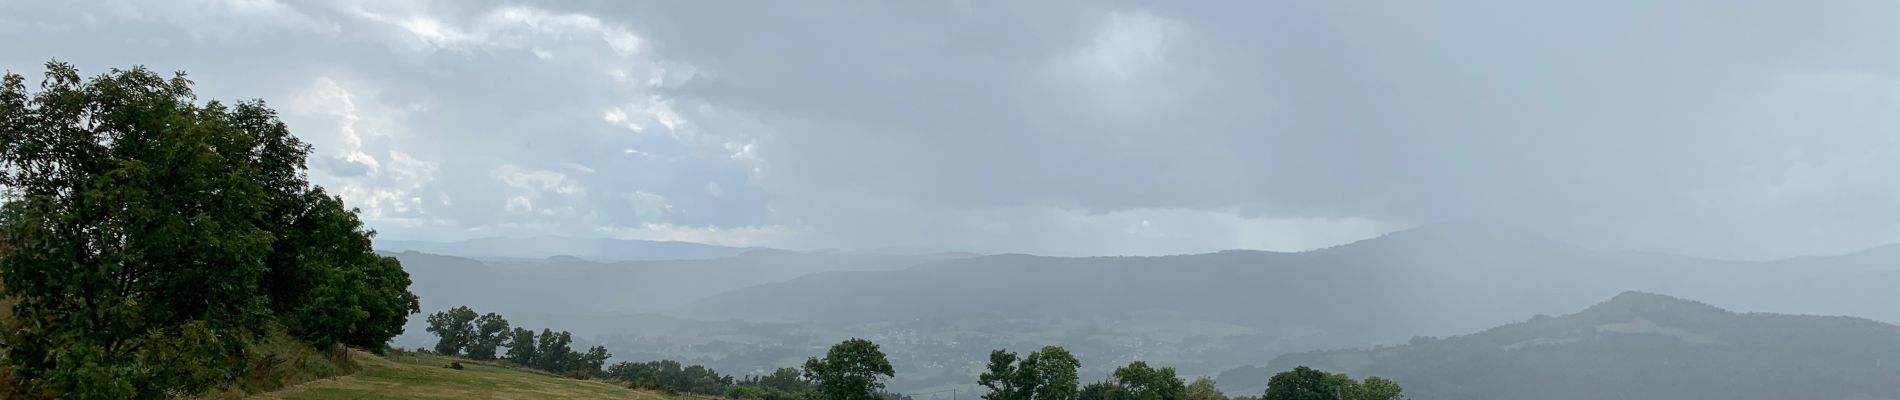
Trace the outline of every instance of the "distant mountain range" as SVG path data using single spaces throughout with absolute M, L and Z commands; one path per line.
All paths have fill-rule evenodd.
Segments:
M 1261 367 L 1243 367 L 1221 374 L 1217 379 L 1230 395 L 1261 393 L 1271 373 L 1303 365 L 1359 377 L 1382 376 L 1401 382 L 1409 398 L 1418 400 L 1617 399 L 1637 400 L 1694 399 L 1770 400 L 1791 399 L 1840 400 L 1853 399 L 1900 399 L 1900 326 L 1859 318 L 1733 313 L 1705 304 L 1662 295 L 1628 292 L 1572 315 L 1541 317 L 1472 334 L 1441 339 L 1419 338 L 1409 344 L 1369 349 L 1325 351 L 1284 355 Z
M 1765 262 L 1724 261 L 1650 253 L 1594 251 L 1518 231 L 1485 226 L 1441 225 L 1405 231 L 1337 247 L 1298 253 L 1236 251 L 1182 256 L 1073 258 L 1003 255 L 948 259 L 906 269 L 828 272 L 726 292 L 679 307 L 675 314 L 694 318 L 778 321 L 892 321 L 986 315 L 1010 318 L 1122 318 L 1135 313 L 1224 322 L 1311 337 L 1307 345 L 1332 346 L 1398 342 L 1415 335 L 1447 335 L 1500 325 L 1531 315 L 1574 311 L 1622 291 L 1641 290 L 1710 299 L 1752 310 L 1816 314 L 1857 315 L 1900 322 L 1900 292 L 1891 289 L 1900 279 L 1900 252 L 1881 250 L 1850 255 Z
M 383 252 L 398 259 L 412 278 L 411 290 L 420 297 L 424 315 L 463 304 L 484 312 L 499 312 L 510 315 L 543 314 L 568 315 L 622 315 L 667 310 L 698 299 L 739 288 L 781 281 L 826 271 L 895 269 L 960 256 L 952 254 L 915 256 L 853 254 L 806 253 L 778 250 L 756 250 L 725 258 L 649 261 L 598 262 L 563 256 L 535 260 L 477 259 L 409 251 L 397 253 Z M 421 317 L 414 317 L 401 343 L 413 345 L 415 341 L 426 339 Z
M 706 246 L 700 250 L 737 252 L 726 256 L 618 249 L 615 241 L 581 240 L 592 245 L 548 245 L 520 250 L 514 241 L 497 239 L 394 254 L 411 274 L 425 314 L 461 304 L 554 329 L 570 329 L 642 357 L 686 359 L 732 368 L 795 364 L 810 349 L 850 337 L 873 338 L 898 355 L 895 389 L 918 390 L 970 385 L 990 348 L 1031 349 L 1048 344 L 1068 346 L 1087 362 L 1083 369 L 1090 379 L 1135 359 L 1179 367 L 1183 374 L 1214 374 L 1243 365 L 1267 365 L 1279 355 L 1325 349 L 1404 344 L 1412 337 L 1457 335 L 1521 321 L 1528 316 L 1574 312 L 1626 291 L 1671 294 L 1751 311 L 1823 315 L 1851 315 L 1900 322 L 1900 247 L 1889 246 L 1845 255 L 1760 262 L 1716 260 L 1654 253 L 1591 250 L 1517 230 L 1475 225 L 1434 225 L 1325 249 L 1294 253 L 1243 251 L 1156 257 L 1049 257 L 1022 255 L 816 253 Z M 407 347 L 432 342 L 414 317 L 408 334 L 397 341 Z M 604 255 L 672 259 L 607 262 Z M 1497 358 L 1483 362 L 1570 362 Z M 1789 336 L 1791 342 L 1815 340 L 1806 336 Z M 1230 386 L 1263 382 L 1221 381 Z M 458 251 L 459 257 L 427 254 Z
M 697 299 L 740 288 L 781 281 L 826 271 L 877 270 L 904 268 L 949 257 L 806 253 L 777 250 L 760 250 L 720 259 L 601 262 L 562 257 L 530 261 L 482 260 L 415 252 L 387 253 L 399 259 L 412 277 L 412 290 L 423 298 L 425 311 L 466 304 L 487 310 L 579 314 L 615 314 L 667 310 Z
M 753 247 L 731 247 L 688 242 L 631 240 L 550 236 L 520 238 L 482 238 L 451 242 L 442 242 L 377 239 L 374 246 L 379 250 L 396 253 L 409 251 L 481 259 L 542 259 L 561 256 L 597 261 L 693 260 L 731 257 L 763 248 Z

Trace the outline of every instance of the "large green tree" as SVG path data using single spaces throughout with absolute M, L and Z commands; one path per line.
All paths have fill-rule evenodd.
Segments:
M 343 344 L 380 352 L 390 339 L 400 334 L 408 316 L 418 311 L 418 298 L 407 290 L 411 280 L 396 259 L 374 253 L 370 233 L 364 230 L 355 210 L 345 209 L 341 200 L 315 188 L 298 195 L 302 201 L 290 202 L 266 215 L 287 215 L 288 230 L 274 242 L 264 283 L 273 310 L 293 333 L 318 345 Z
M 513 329 L 508 342 L 509 349 L 503 358 L 517 365 L 529 367 L 536 365 L 538 356 L 535 333 L 530 329 L 517 327 Z
M 881 377 L 894 377 L 894 369 L 876 344 L 862 339 L 852 338 L 831 347 L 824 358 L 809 358 L 804 365 L 805 376 L 814 383 L 818 395 L 822 398 L 832 400 L 876 400 L 885 385 Z
M 1153 368 L 1141 361 L 1136 361 L 1112 372 L 1111 376 L 1119 388 L 1125 395 L 1116 399 L 1141 400 L 1178 400 L 1184 398 L 1186 393 L 1186 383 L 1177 374 L 1173 367 Z
M 980 397 L 986 400 L 1025 400 L 1030 398 L 1029 390 L 1034 388 L 1034 378 L 1024 379 L 1024 375 L 1018 365 L 1018 354 L 999 349 L 992 351 L 986 372 L 979 375 L 978 383 L 989 391 Z
M 463 351 L 472 345 L 476 335 L 476 328 L 474 322 L 479 316 L 475 311 L 466 306 L 459 306 L 454 308 L 429 315 L 426 319 L 428 326 L 425 330 L 439 337 L 433 349 L 436 353 L 451 356 L 461 355 Z
M 304 161 L 309 151 L 261 101 L 199 103 L 183 73 L 166 78 L 142 68 L 115 70 L 86 80 L 70 65 L 51 61 L 37 92 L 29 92 L 22 76 L 7 73 L 0 81 L 0 240 L 9 246 L 0 259 L 5 296 L 17 299 L 12 311 L 23 327 L 5 333 L 12 380 L 25 396 L 73 398 L 154 398 L 195 394 L 238 375 L 248 344 L 274 319 L 317 345 L 341 343 L 377 347 L 396 334 L 416 307 L 407 276 L 393 260 L 375 255 L 353 209 L 304 180 Z
M 469 358 L 479 360 L 492 360 L 496 358 L 497 348 L 503 345 L 509 338 L 510 330 L 509 323 L 501 315 L 494 313 L 489 313 L 481 316 L 472 321 L 472 334 L 467 343 L 467 354 Z
M 1117 400 L 1126 394 L 1116 383 L 1103 381 L 1087 384 L 1082 387 L 1078 396 L 1078 400 Z
M 565 331 L 555 332 L 545 328 L 540 335 L 536 348 L 536 360 L 532 367 L 540 370 L 557 373 L 567 372 L 579 365 L 580 355 L 571 349 L 572 337 L 571 333 Z
M 597 374 L 601 372 L 606 361 L 613 356 L 604 346 L 596 346 L 589 348 L 587 352 L 578 356 L 578 368 L 591 374 Z
M 1375 376 L 1366 378 L 1363 382 L 1354 380 L 1345 374 L 1329 373 L 1303 366 L 1299 366 L 1292 370 L 1277 373 L 1269 379 L 1269 384 L 1264 400 L 1404 400 L 1401 386 L 1393 381 Z
M 1340 394 L 1337 381 L 1329 378 L 1329 374 L 1322 371 L 1303 366 L 1299 366 L 1292 370 L 1281 372 L 1274 375 L 1269 379 L 1268 387 L 1264 395 L 1263 400 L 1337 400 Z
M 1396 382 L 1383 378 L 1374 376 L 1365 378 L 1362 382 L 1358 382 L 1351 385 L 1344 392 L 1342 397 L 1346 400 L 1400 400 L 1404 399 L 1402 388 Z
M 1186 387 L 1185 400 L 1228 400 L 1227 396 L 1219 390 L 1216 383 L 1213 379 L 1204 376 L 1196 379 Z
M 1002 350 L 993 350 L 987 372 L 979 376 L 978 383 L 990 390 L 981 398 L 989 400 L 1075 400 L 1079 394 L 1077 369 L 1080 363 L 1065 349 L 1058 346 L 1047 346 L 1018 361 L 1015 353 Z

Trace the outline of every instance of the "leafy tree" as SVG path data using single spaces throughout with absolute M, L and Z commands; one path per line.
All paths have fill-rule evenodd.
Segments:
M 1033 373 L 1037 378 L 1037 385 L 1034 391 L 1034 400 L 1073 400 L 1079 395 L 1077 370 L 1080 366 L 1079 361 L 1064 348 L 1057 346 L 1046 346 L 1040 350 L 1034 352 L 1023 361 L 1022 369 Z
M 604 374 L 608 377 L 626 382 L 632 387 L 646 389 L 717 396 L 734 394 L 731 390 L 736 383 L 732 378 L 700 365 L 684 366 L 678 362 L 670 360 L 643 362 L 621 362 L 607 368 Z M 740 392 L 760 398 L 777 391 L 764 388 L 755 387 L 759 390 Z
M 1269 379 L 1269 386 L 1263 399 L 1272 400 L 1340 399 L 1345 400 L 1404 400 L 1401 387 L 1395 382 L 1381 377 L 1367 377 L 1364 382 L 1356 381 L 1344 374 L 1328 373 L 1300 365 L 1294 369 L 1276 374 Z
M 1017 354 L 1009 351 L 999 349 L 992 351 L 987 369 L 983 374 L 979 375 L 978 384 L 990 390 L 980 398 L 987 400 L 1025 400 L 1030 398 L 1029 389 L 1033 389 L 1034 381 L 1029 382 L 1029 388 L 1023 387 L 1022 373 L 1016 364 L 1018 360 Z
M 334 279 L 329 287 L 344 287 L 336 282 L 356 282 L 356 299 L 365 300 L 359 303 L 360 311 L 356 329 L 342 336 L 342 344 L 368 349 L 381 355 L 391 339 L 402 334 L 410 315 L 420 312 L 418 296 L 409 291 L 410 277 L 396 258 L 376 255 L 373 263 L 359 264 L 362 268 L 355 271 L 347 271 L 334 275 L 343 279 Z M 332 293 L 331 297 L 341 297 Z
M 467 343 L 467 353 L 469 358 L 479 360 L 491 360 L 495 359 L 497 348 L 504 344 L 510 332 L 509 324 L 501 315 L 494 313 L 489 313 L 472 320 L 473 332 Z
M 1086 385 L 1082 387 L 1078 396 L 1078 400 L 1116 400 L 1124 398 L 1126 392 L 1118 385 L 1113 382 L 1094 382 Z
M 802 376 L 802 372 L 796 368 L 779 368 L 769 375 L 754 377 L 748 377 L 739 384 L 789 393 L 803 392 L 811 387 L 811 383 Z
M 612 356 L 604 346 L 592 346 L 586 353 L 579 356 L 579 368 L 590 373 L 599 373 L 606 361 Z
M 538 357 L 535 334 L 532 330 L 525 328 L 514 328 L 509 340 L 508 349 L 505 359 L 518 365 L 529 367 L 535 367 Z
M 1112 372 L 1111 376 L 1126 396 L 1118 399 L 1141 400 L 1177 400 L 1184 398 L 1186 390 L 1185 382 L 1178 377 L 1173 367 L 1153 368 L 1141 361 L 1136 361 Z
M 1003 350 L 992 351 L 988 372 L 979 376 L 979 384 L 991 390 L 982 398 L 992 400 L 1074 400 L 1079 395 L 1077 370 L 1079 363 L 1067 350 L 1057 346 L 1046 346 L 1017 362 L 1016 354 Z
M 1292 370 L 1278 373 L 1271 377 L 1263 400 L 1337 400 L 1340 395 L 1336 380 L 1331 379 L 1328 373 L 1300 365 Z
M 401 333 L 408 316 L 420 310 L 417 297 L 406 289 L 412 281 L 396 259 L 375 254 L 370 238 L 375 234 L 364 229 L 354 209 L 345 209 L 341 199 L 326 194 L 318 187 L 299 193 L 284 193 L 273 197 L 266 224 L 281 229 L 265 262 L 269 265 L 262 287 L 269 296 L 269 304 L 293 334 L 320 346 L 338 343 L 380 351 L 388 340 Z
M 117 70 L 86 80 L 69 64 L 50 62 L 38 93 L 29 93 L 19 74 L 0 77 L 0 234 L 9 250 L 0 256 L 0 274 L 21 328 L 6 332 L 9 372 L 21 394 L 30 397 L 95 398 L 154 398 L 196 394 L 237 374 L 248 344 L 274 318 L 317 345 L 341 343 L 377 347 L 398 332 L 415 305 L 407 276 L 393 260 L 375 256 L 354 212 L 303 179 L 308 146 L 295 139 L 262 101 L 199 104 L 182 72 L 168 79 L 144 69 Z
M 476 335 L 474 321 L 478 317 L 475 311 L 465 306 L 459 306 L 448 310 L 435 313 L 427 317 L 428 326 L 425 330 L 438 336 L 439 340 L 434 346 L 434 351 L 439 354 L 450 356 L 460 355 L 463 350 L 468 348 L 472 345 Z
M 565 331 L 559 333 L 544 329 L 540 336 L 536 348 L 536 361 L 531 367 L 549 372 L 558 373 L 568 372 L 579 365 L 579 355 L 571 350 L 572 337 L 570 333 Z
M 1219 390 L 1215 381 L 1207 377 L 1199 377 L 1187 386 L 1185 400 L 1229 400 L 1227 396 Z
M 1348 400 L 1400 400 L 1404 399 L 1402 388 L 1395 382 L 1382 377 L 1368 377 L 1362 382 L 1352 385 L 1344 394 L 1343 399 Z
M 834 400 L 874 400 L 882 398 L 878 395 L 885 385 L 879 377 L 894 377 L 894 369 L 876 344 L 862 339 L 852 338 L 830 348 L 824 359 L 809 358 L 804 365 L 805 376 L 815 384 L 817 393 L 822 398 Z

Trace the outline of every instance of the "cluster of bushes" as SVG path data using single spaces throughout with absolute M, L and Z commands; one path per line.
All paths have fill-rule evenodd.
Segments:
M 450 356 L 461 356 L 476 360 L 501 360 L 517 366 L 580 378 L 586 378 L 601 375 L 604 362 L 612 355 L 602 346 L 594 346 L 583 353 L 572 350 L 572 335 L 565 331 L 556 332 L 545 328 L 538 336 L 533 330 L 525 328 L 510 328 L 509 324 L 500 314 L 492 313 L 480 315 L 466 305 L 428 315 L 429 331 L 440 338 L 433 347 L 434 353 Z M 508 349 L 501 357 L 496 357 L 501 347 Z
M 183 73 L 167 78 L 138 67 L 84 79 L 71 65 L 51 61 L 37 91 L 29 91 L 24 78 L 12 73 L 0 78 L 0 244 L 0 296 L 9 299 L 13 328 L 0 335 L 9 390 L 2 398 L 156 398 L 202 394 L 256 373 L 260 342 L 274 328 L 328 352 L 344 345 L 378 349 L 395 336 L 418 305 L 407 276 L 395 259 L 376 254 L 356 211 L 305 178 L 309 146 L 298 140 L 262 101 L 199 103 Z

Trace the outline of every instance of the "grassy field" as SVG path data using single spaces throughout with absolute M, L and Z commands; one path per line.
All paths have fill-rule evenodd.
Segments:
M 491 399 L 614 399 L 666 400 L 685 399 L 629 389 L 609 382 L 572 379 L 499 366 L 464 362 L 465 369 L 459 370 L 444 368 L 450 359 L 426 355 L 404 355 L 385 358 L 357 351 L 354 356 L 363 369 L 355 374 L 316 381 L 253 397 L 253 399 L 296 399 L 319 400 L 342 399 L 443 399 L 466 400 Z

